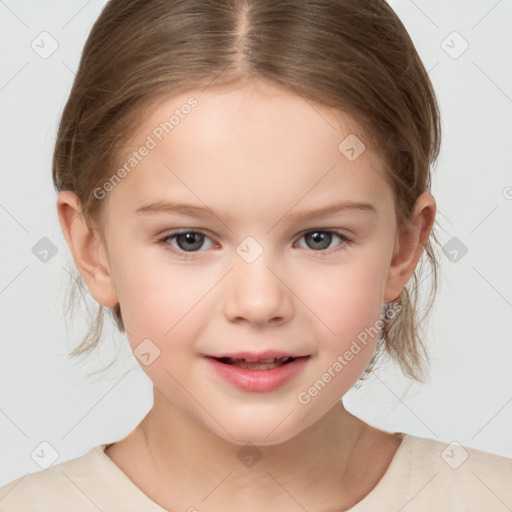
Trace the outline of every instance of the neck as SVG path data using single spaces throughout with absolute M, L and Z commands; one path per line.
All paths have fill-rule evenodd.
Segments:
M 169 496 L 169 501 L 155 500 L 171 510 L 193 510 L 190 506 L 209 511 L 232 509 L 261 511 L 267 509 L 270 502 L 276 510 L 312 510 L 317 508 L 319 498 L 326 509 L 340 508 L 340 503 L 352 504 L 355 485 L 361 477 L 361 447 L 367 425 L 346 411 L 340 400 L 317 422 L 294 438 L 279 444 L 268 446 L 239 445 L 222 439 L 170 404 L 160 392 L 155 389 L 153 407 L 140 425 L 140 432 L 154 469 L 155 488 L 161 489 L 154 496 Z

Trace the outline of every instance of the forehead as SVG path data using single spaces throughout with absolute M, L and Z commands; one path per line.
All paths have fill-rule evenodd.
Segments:
M 174 193 L 202 199 L 209 204 L 229 201 L 233 207 L 242 207 L 248 203 L 258 201 L 260 207 L 266 202 L 283 202 L 289 206 L 300 198 L 305 201 L 324 200 L 333 195 L 350 200 L 379 201 L 386 199 L 383 165 L 369 146 L 355 120 L 342 112 L 337 112 L 284 89 L 261 83 L 253 83 L 234 88 L 195 90 L 164 98 L 154 105 L 126 145 L 120 159 L 120 166 L 137 157 L 135 164 L 113 195 L 128 194 L 133 202 L 139 204 L 150 196 Z
M 209 88 L 192 90 L 172 97 L 161 97 L 150 110 L 143 123 L 136 132 L 135 137 L 140 140 L 144 135 L 152 133 L 161 142 L 160 137 L 176 140 L 184 152 L 191 146 L 200 144 L 205 150 L 220 146 L 220 138 L 228 136 L 240 145 L 244 140 L 249 143 L 242 146 L 244 150 L 252 148 L 256 151 L 275 149 L 272 158 L 279 152 L 291 158 L 300 148 L 302 155 L 307 154 L 313 145 L 322 142 L 320 150 L 328 145 L 337 149 L 341 136 L 357 133 L 360 138 L 364 138 L 356 120 L 347 114 L 321 105 L 281 87 L 256 81 L 237 87 Z M 298 148 L 300 142 L 309 142 L 306 146 Z M 193 132 L 193 137 L 188 136 Z

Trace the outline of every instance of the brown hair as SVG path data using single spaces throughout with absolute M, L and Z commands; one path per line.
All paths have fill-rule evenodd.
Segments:
M 416 198 L 431 187 L 430 166 L 438 157 L 440 141 L 439 110 L 431 82 L 406 29 L 385 0 L 110 0 L 95 23 L 86 42 L 73 86 L 61 118 L 53 159 L 53 179 L 56 190 L 73 190 L 81 202 L 84 218 L 100 230 L 101 202 L 93 193 L 119 165 L 119 151 L 158 99 L 195 88 L 234 85 L 246 79 L 258 79 L 291 90 L 305 98 L 354 116 L 362 132 L 361 138 L 377 150 L 386 168 L 387 178 L 394 191 L 396 215 L 399 229 L 406 229 Z M 432 306 L 437 286 L 437 261 L 433 245 L 438 242 L 433 229 L 413 277 L 395 301 L 397 314 L 385 316 L 376 350 L 361 380 L 367 376 L 383 348 L 408 376 L 421 382 L 427 353 L 418 329 Z M 104 309 L 101 305 L 84 341 L 70 353 L 74 356 L 87 352 L 97 345 L 102 330 Z M 425 261 L 431 265 L 432 285 L 424 315 L 419 317 L 419 276 Z M 120 330 L 124 330 L 119 304 L 110 309 Z M 77 286 L 83 292 L 83 283 L 80 279 Z

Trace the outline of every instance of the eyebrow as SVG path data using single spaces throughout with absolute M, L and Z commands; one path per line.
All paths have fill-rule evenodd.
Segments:
M 142 215 L 157 213 L 166 213 L 170 214 L 175 213 L 196 218 L 204 218 L 219 217 L 213 210 L 206 206 L 199 206 L 178 202 L 159 201 L 139 207 L 134 213 Z M 293 213 L 290 211 L 283 216 L 296 221 L 300 221 L 306 219 L 314 219 L 338 213 L 347 212 L 360 213 L 369 213 L 376 214 L 377 210 L 372 204 L 363 202 L 344 202 Z

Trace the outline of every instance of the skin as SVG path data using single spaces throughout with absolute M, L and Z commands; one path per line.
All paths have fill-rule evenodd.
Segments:
M 349 161 L 337 146 L 351 133 L 359 134 L 356 121 L 273 85 L 251 82 L 234 88 L 197 90 L 162 100 L 141 124 L 125 148 L 128 154 L 141 146 L 153 129 L 193 95 L 199 103 L 105 198 L 101 235 L 82 220 L 79 200 L 71 191 L 60 192 L 57 203 L 60 221 L 77 266 L 95 300 L 106 306 L 120 305 L 130 345 L 134 351 L 145 338 L 161 351 L 151 364 L 140 366 L 154 383 L 154 407 L 129 436 L 107 448 L 106 453 L 150 499 L 171 510 L 243 510 L 248 511 L 275 510 L 343 510 L 363 499 L 381 479 L 399 446 L 400 438 L 371 427 L 346 411 L 340 398 L 352 387 L 369 362 L 377 340 L 373 338 L 306 406 L 298 402 L 297 394 L 309 388 L 348 349 L 356 336 L 379 320 L 384 302 L 396 299 L 414 271 L 435 219 L 435 199 L 426 191 L 416 201 L 410 230 L 398 236 L 392 190 L 384 179 L 382 163 L 369 146 L 355 161 Z M 203 354 L 278 349 L 311 356 L 300 373 L 277 390 L 264 392 L 241 391 L 220 379 L 210 368 Z M 205 218 L 167 212 L 136 214 L 138 207 L 159 201 L 179 201 L 205 208 L 215 214 Z M 208 237 L 200 251 L 179 253 L 177 239 L 158 241 L 176 229 L 200 230 Z M 371 202 L 376 213 L 350 210 L 300 220 L 293 215 L 345 201 Z M 337 230 L 351 241 L 333 236 L 329 249 L 313 250 L 303 235 L 314 230 Z M 250 264 L 235 251 L 246 236 L 252 236 L 264 252 Z M 253 467 L 243 466 L 236 453 L 248 442 L 256 446 L 261 458 Z

